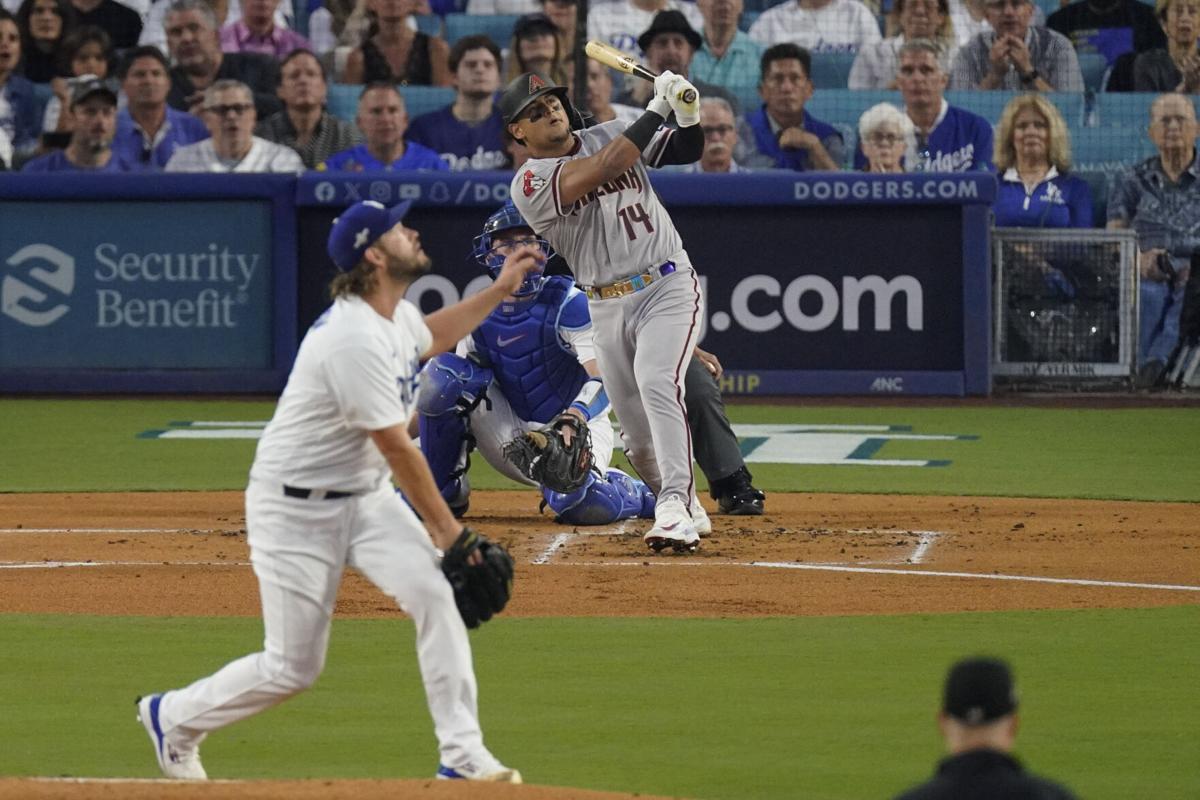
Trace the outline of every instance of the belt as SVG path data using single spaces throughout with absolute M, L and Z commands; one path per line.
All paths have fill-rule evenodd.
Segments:
M 646 272 L 616 283 L 604 286 L 581 287 L 589 299 L 611 299 L 634 293 L 645 288 L 659 278 L 664 277 L 676 271 L 676 264 L 672 261 L 668 261 Z
M 283 485 L 283 494 L 289 497 L 300 499 L 327 500 L 341 499 L 354 496 L 354 492 L 313 489 L 295 487 L 287 485 Z

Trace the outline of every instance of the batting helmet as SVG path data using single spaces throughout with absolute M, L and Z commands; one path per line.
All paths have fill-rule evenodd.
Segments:
M 511 124 L 534 101 L 547 94 L 553 94 L 558 97 L 567 113 L 570 128 L 575 131 L 584 127 L 583 114 L 571 103 L 567 87 L 557 85 L 548 78 L 533 72 L 526 72 L 511 81 L 506 87 L 499 100 L 499 108 L 505 124 Z
M 498 251 L 493 235 L 501 232 L 521 228 L 528 229 L 532 234 L 532 228 L 510 201 L 491 215 L 484 224 L 482 233 L 474 238 L 473 255 L 476 261 L 486 269 L 493 279 L 497 277 L 504 262 L 505 254 Z M 520 286 L 513 294 L 519 297 L 531 297 L 540 291 L 546 279 L 542 271 L 529 272 Z M 550 245 L 546 240 L 533 234 L 534 241 L 548 259 L 550 252 Z

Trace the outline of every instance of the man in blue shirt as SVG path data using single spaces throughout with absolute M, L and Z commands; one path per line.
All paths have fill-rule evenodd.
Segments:
M 475 35 L 462 38 L 451 49 L 449 63 L 457 93 L 455 102 L 445 108 L 415 117 L 408 129 L 407 138 L 410 143 L 418 143 L 438 153 L 453 171 L 504 169 L 510 163 L 503 141 L 504 122 L 494 103 L 494 95 L 500 85 L 500 49 L 487 36 Z
M 24 165 L 23 172 L 85 171 L 106 172 L 127 172 L 130 167 L 112 151 L 112 141 L 116 126 L 117 94 L 103 79 L 94 78 L 76 85 L 71 97 L 70 112 L 74 118 L 74 126 L 70 141 L 65 150 L 55 151 L 37 158 Z
M 172 108 L 165 102 L 170 88 L 169 64 L 157 46 L 145 45 L 134 49 L 124 61 L 119 72 L 122 88 L 128 100 L 128 106 L 118 112 L 116 130 L 112 147 L 115 154 L 135 171 L 161 171 L 179 146 L 190 144 L 209 138 L 209 132 L 203 121 L 189 113 Z
M 917 141 L 916 163 L 907 165 L 910 171 L 958 172 L 967 171 L 990 171 L 993 146 L 993 132 L 990 123 L 982 117 L 960 108 L 949 105 L 944 96 L 948 78 L 939 59 L 940 50 L 933 41 L 917 39 L 906 43 L 901 47 L 897 72 L 897 82 L 905 103 L 905 111 L 914 124 Z
M 332 155 L 317 166 L 318 170 L 365 172 L 415 169 L 446 170 L 450 168 L 437 153 L 416 142 L 405 142 L 404 136 L 407 125 L 407 116 L 403 99 L 396 88 L 390 83 L 381 81 L 368 84 L 361 93 L 356 120 L 365 137 L 363 143 Z
M 811 56 L 807 50 L 790 43 L 781 43 L 768 48 L 762 56 L 759 90 L 764 105 L 747 116 L 746 120 L 752 131 L 757 154 L 766 157 L 768 166 L 797 171 L 821 170 L 832 171 L 839 170 L 844 162 L 845 151 L 842 136 L 831 126 L 807 114 L 803 107 L 814 91 L 810 78 Z M 760 166 L 757 158 L 752 165 Z

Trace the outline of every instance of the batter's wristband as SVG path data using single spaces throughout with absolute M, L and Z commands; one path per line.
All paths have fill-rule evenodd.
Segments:
M 631 141 L 642 152 L 650 143 L 652 138 L 664 121 L 663 117 L 652 111 L 647 111 L 639 119 L 632 123 L 623 131 L 623 135 Z

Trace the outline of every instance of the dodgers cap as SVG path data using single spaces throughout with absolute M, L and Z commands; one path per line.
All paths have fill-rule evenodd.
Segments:
M 335 219 L 327 243 L 328 254 L 338 269 L 344 272 L 353 269 L 359 262 L 368 248 L 403 219 L 413 203 L 410 199 L 389 208 L 375 201 L 361 201 L 351 206 Z

